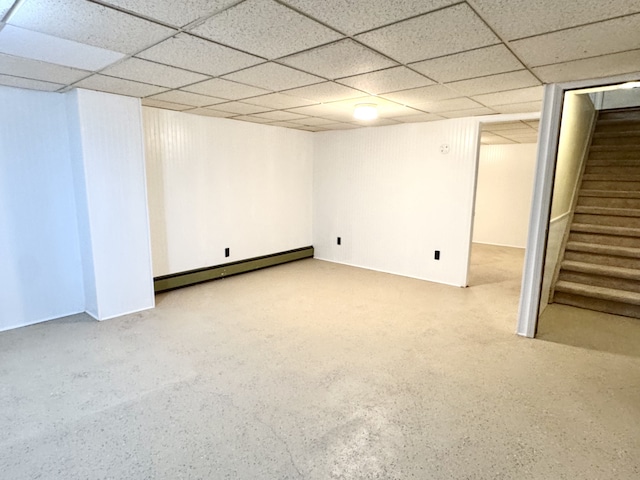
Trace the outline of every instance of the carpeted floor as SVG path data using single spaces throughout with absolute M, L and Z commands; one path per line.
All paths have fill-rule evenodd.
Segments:
M 619 332 L 589 315 L 586 325 L 598 335 L 607 332 L 607 341 L 589 340 L 589 332 L 579 331 L 581 315 L 559 314 L 571 319 L 564 323 L 543 319 L 539 341 L 514 336 L 523 256 L 522 250 L 475 245 L 469 288 L 462 289 L 315 260 L 306 260 L 158 295 L 156 309 L 100 323 L 79 315 L 0 334 L 0 477 L 7 480 L 46 479 L 317 479 L 640 479 L 640 323 L 614 317 L 624 328 Z

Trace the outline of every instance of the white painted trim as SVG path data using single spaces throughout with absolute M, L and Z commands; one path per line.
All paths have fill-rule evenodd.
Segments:
M 39 319 L 23 323 L 14 324 L 10 326 L 7 326 L 0 328 L 0 332 L 3 332 L 16 329 L 35 325 L 46 322 L 57 320 L 71 316 L 81 314 L 86 312 L 81 310 L 79 311 L 74 311 L 69 313 L 61 314 L 63 315 L 57 314 L 54 316 L 48 316 L 43 319 Z
M 545 254 L 555 167 L 564 94 L 564 90 L 562 86 L 555 84 L 545 85 L 543 106 L 539 134 L 538 151 L 528 237 L 524 266 L 516 334 L 531 338 L 535 337 L 537 326 Z
M 571 211 L 569 211 L 556 217 L 551 219 L 549 223 L 552 224 L 556 223 L 562 220 L 568 216 L 570 215 Z
M 136 313 L 148 310 L 155 308 L 155 305 L 151 306 L 148 306 L 133 310 L 120 313 L 102 318 L 96 318 L 96 320 L 101 321 L 109 320 L 115 318 L 117 318 Z M 94 319 L 93 315 L 91 315 Z

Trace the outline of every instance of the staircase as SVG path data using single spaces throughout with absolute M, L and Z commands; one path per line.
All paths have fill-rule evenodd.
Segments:
M 614 314 L 640 318 L 640 108 L 601 111 L 599 115 L 583 177 L 578 199 L 553 298 L 553 302 Z

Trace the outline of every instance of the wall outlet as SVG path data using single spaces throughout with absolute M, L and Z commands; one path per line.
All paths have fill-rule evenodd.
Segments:
M 228 248 L 225 248 L 225 257 L 229 257 L 230 255 L 230 248 L 226 247 Z

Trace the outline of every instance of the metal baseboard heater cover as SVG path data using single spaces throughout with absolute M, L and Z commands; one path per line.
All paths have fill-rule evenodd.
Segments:
M 311 246 L 300 248 L 277 253 L 224 264 L 167 275 L 154 278 L 154 291 L 157 293 L 213 280 L 260 269 L 306 258 L 313 258 L 315 249 Z

